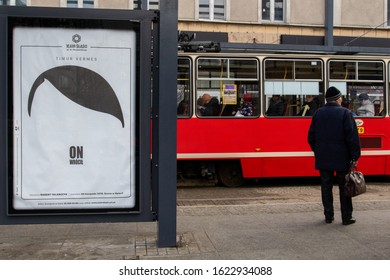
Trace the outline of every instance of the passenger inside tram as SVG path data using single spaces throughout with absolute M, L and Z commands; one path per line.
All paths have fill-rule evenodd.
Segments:
M 201 111 L 204 110 L 203 102 L 202 97 L 201 95 L 197 100 L 196 105 L 196 111 L 197 115 L 201 115 Z
M 219 112 L 219 102 L 217 98 L 216 97 L 212 97 L 209 93 L 204 93 L 202 96 L 200 102 L 198 99 L 199 105 L 199 110 L 201 115 L 204 116 L 217 116 Z
M 178 84 L 177 87 L 177 115 L 181 117 L 188 117 L 190 113 L 190 103 L 189 86 L 185 84 Z
M 242 105 L 238 110 L 235 116 L 239 117 L 246 116 L 253 116 L 254 114 L 254 109 L 252 101 L 252 95 L 248 93 L 247 93 L 243 95 L 242 104 Z
M 374 105 L 369 98 L 368 94 L 366 93 L 361 93 L 358 98 L 360 106 L 357 108 L 356 113 L 358 116 L 362 116 L 371 117 L 375 116 L 375 112 Z
M 283 116 L 285 108 L 285 103 L 283 99 L 280 95 L 272 95 L 271 99 L 270 100 L 269 106 L 266 112 L 266 115 L 269 116 Z
M 314 95 L 306 95 L 304 104 L 303 105 L 301 110 L 298 114 L 298 116 L 312 116 L 317 109 L 319 108 L 319 104 L 318 97 Z
M 189 114 L 189 104 L 188 100 L 184 100 L 180 101 L 180 102 L 177 107 L 177 114 L 180 116 L 185 116 Z

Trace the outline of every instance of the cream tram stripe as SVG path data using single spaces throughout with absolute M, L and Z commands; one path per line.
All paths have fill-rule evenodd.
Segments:
M 177 154 L 177 159 L 218 159 L 239 158 L 264 158 L 287 157 L 310 157 L 314 156 L 313 152 L 259 152 L 255 153 L 190 153 L 185 153 Z M 362 156 L 381 156 L 390 155 L 390 150 L 375 150 L 371 151 L 362 151 Z

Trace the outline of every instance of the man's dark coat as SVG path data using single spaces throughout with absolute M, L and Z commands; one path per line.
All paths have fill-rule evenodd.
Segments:
M 328 102 L 326 105 L 318 109 L 313 116 L 311 125 L 308 132 L 308 142 L 315 155 L 315 168 L 318 170 L 339 171 L 344 172 L 348 171 L 351 161 L 353 160 L 357 161 L 361 154 L 360 151 L 360 141 L 357 130 L 356 124 L 351 112 L 347 109 L 334 102 Z

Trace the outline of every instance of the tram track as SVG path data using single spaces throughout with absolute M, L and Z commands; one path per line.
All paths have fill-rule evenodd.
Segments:
M 209 186 L 178 187 L 177 192 L 177 207 L 199 207 L 248 206 L 301 204 L 321 204 L 320 186 L 310 181 L 304 184 L 300 181 L 295 180 L 288 184 L 272 181 L 256 185 L 250 184 L 242 187 L 232 188 Z M 376 180 L 369 180 L 367 183 L 367 192 L 360 196 L 354 198 L 354 204 L 368 203 L 373 206 L 381 204 L 390 206 L 390 183 Z M 338 193 L 338 189 L 335 185 L 334 190 L 335 201 L 337 201 Z
M 250 215 L 277 214 L 302 213 L 307 213 L 311 212 L 320 213 L 323 211 L 321 200 L 320 187 L 315 185 L 307 186 L 281 186 L 254 186 L 237 188 L 207 187 L 202 186 L 187 188 L 178 188 L 177 197 L 177 215 L 182 217 L 225 216 Z M 377 211 L 390 209 L 390 184 L 382 182 L 369 182 L 367 192 L 364 194 L 353 199 L 354 210 L 357 212 L 374 210 Z M 338 199 L 338 188 L 335 186 L 334 191 L 335 209 L 339 208 Z

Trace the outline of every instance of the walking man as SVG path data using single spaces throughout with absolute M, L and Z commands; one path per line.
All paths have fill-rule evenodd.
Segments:
M 342 100 L 341 92 L 336 87 L 330 87 L 325 93 L 326 104 L 314 113 L 308 133 L 308 142 L 315 156 L 315 168 L 319 170 L 321 181 L 321 192 L 325 218 L 325 223 L 331 223 L 334 219 L 333 194 L 332 190 L 333 186 L 334 175 L 335 173 L 339 187 L 339 194 L 341 210 L 342 224 L 347 226 L 356 222 L 352 215 L 353 208 L 351 197 L 346 197 L 344 193 L 345 177 L 349 169 L 351 162 L 356 162 L 361 155 L 359 138 L 355 121 L 351 112 L 347 109 L 341 106 Z

